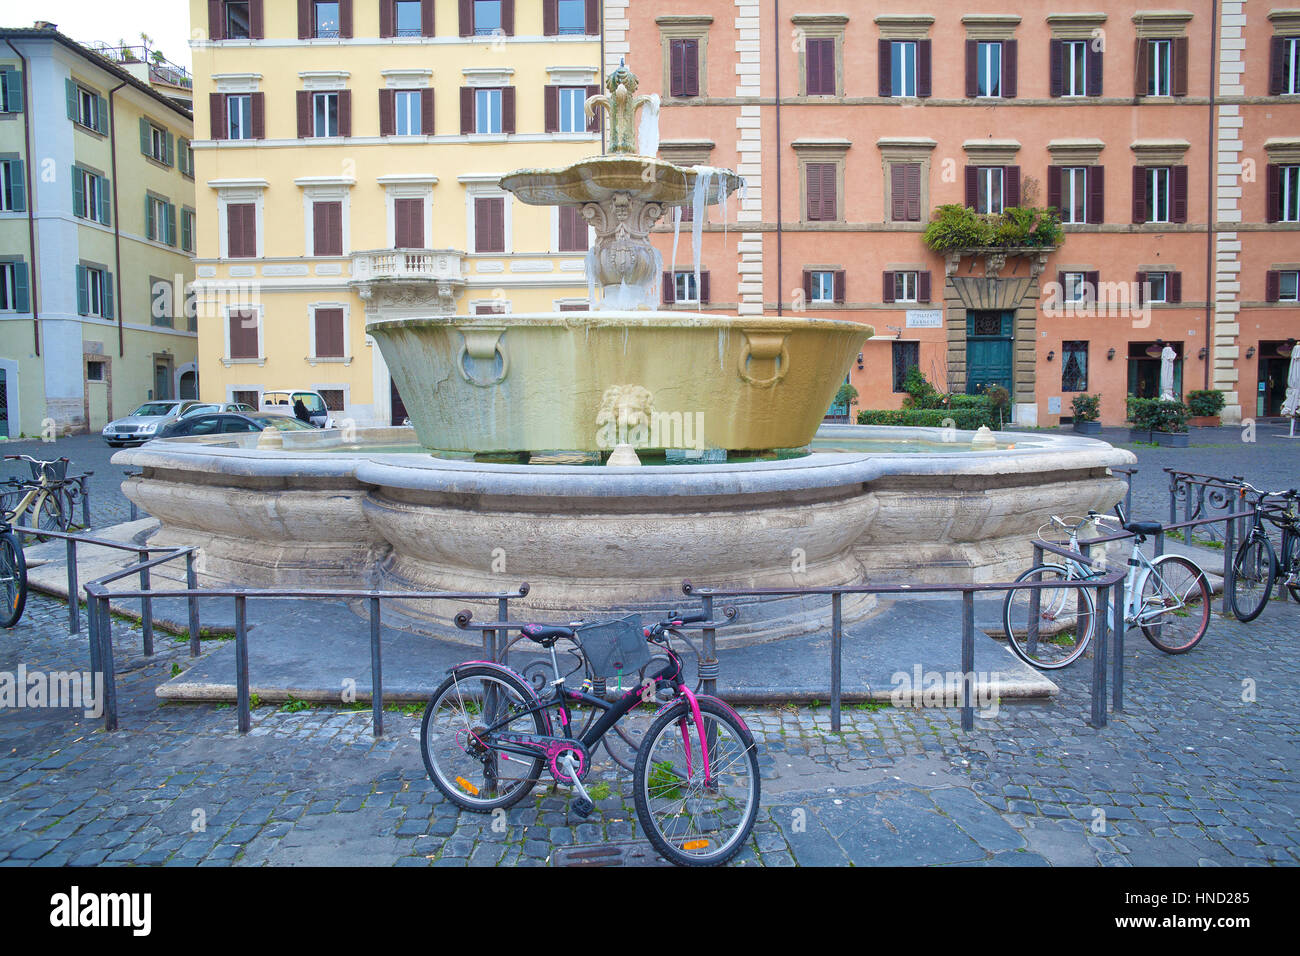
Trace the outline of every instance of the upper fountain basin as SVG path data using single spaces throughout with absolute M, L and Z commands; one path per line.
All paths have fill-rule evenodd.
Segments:
M 649 203 L 658 203 L 665 206 L 688 205 L 693 201 L 696 181 L 702 171 L 695 167 L 680 167 L 653 157 L 629 155 L 610 155 L 590 158 L 564 168 L 519 170 L 500 179 L 501 187 L 517 196 L 524 203 L 541 206 L 574 205 L 607 201 L 621 194 Z M 705 205 L 716 205 L 742 185 L 742 178 L 729 170 L 714 170 L 704 194 Z

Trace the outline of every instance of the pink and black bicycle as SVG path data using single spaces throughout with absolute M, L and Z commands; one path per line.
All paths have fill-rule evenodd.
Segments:
M 644 834 L 665 858 L 680 865 L 718 865 L 732 858 L 744 845 L 755 823 L 760 801 L 760 777 L 756 744 L 742 718 L 720 698 L 695 694 L 684 677 L 682 659 L 669 645 L 670 629 L 705 620 L 704 614 L 672 617 L 644 629 L 638 616 L 568 626 L 525 624 L 520 632 L 549 654 L 553 676 L 543 693 L 512 668 L 493 661 L 468 661 L 453 668 L 428 705 L 421 728 L 421 751 L 430 778 L 448 799 L 464 809 L 485 813 L 516 804 L 532 790 L 544 771 L 576 794 L 569 807 L 585 818 L 595 807 L 585 782 L 604 735 L 643 703 L 658 707 L 640 739 L 633 772 L 635 808 Z M 610 700 L 567 684 L 554 650 L 560 640 L 576 642 L 596 673 L 632 686 Z M 578 731 L 578 711 L 596 714 Z M 462 610 L 456 622 L 466 628 L 471 614 Z

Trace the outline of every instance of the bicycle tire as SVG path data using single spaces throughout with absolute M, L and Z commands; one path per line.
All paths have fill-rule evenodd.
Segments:
M 32 503 L 29 507 L 29 513 L 35 516 L 31 526 L 39 529 L 30 536 L 39 542 L 45 542 L 50 540 L 51 536 L 40 532 L 63 530 L 63 511 L 62 502 L 57 492 L 51 490 L 42 492 Z
M 1147 575 L 1143 583 L 1139 615 L 1145 613 L 1149 603 L 1158 599 L 1165 603 L 1169 613 L 1162 613 L 1163 624 L 1139 622 L 1144 635 L 1157 649 L 1170 654 L 1181 654 L 1192 650 L 1204 636 L 1209 626 L 1213 597 L 1205 572 L 1192 561 L 1180 555 L 1166 554 L 1152 562 L 1153 573 Z M 1178 612 L 1183 609 L 1189 612 L 1185 615 Z
M 1288 579 L 1295 580 L 1297 584 L 1285 584 L 1294 602 L 1300 603 L 1300 536 L 1293 532 L 1287 534 L 1283 549 L 1282 566 L 1282 573 L 1286 575 Z
M 76 512 L 78 498 L 76 490 L 69 484 L 65 483 L 56 488 L 62 510 L 62 530 L 66 532 L 70 529 L 73 523 L 73 516 Z
M 637 755 L 646 732 L 653 720 L 653 713 L 648 707 L 642 706 L 634 709 L 612 727 L 602 740 L 604 748 L 614 762 L 627 771 L 634 772 Z M 703 682 L 698 675 L 699 650 L 682 632 L 668 628 L 667 633 L 677 649 L 683 664 L 683 679 L 695 694 L 700 694 Z M 657 672 L 667 663 L 667 656 L 656 653 L 640 672 L 641 680 L 647 674 Z M 692 659 L 680 649 L 683 644 L 689 648 L 694 657 L 694 681 L 691 680 Z
M 634 800 L 641 827 L 658 852 L 676 865 L 715 866 L 726 862 L 742 849 L 756 821 L 761 795 L 761 785 L 756 744 L 741 720 L 723 702 L 705 697 L 698 700 L 705 736 L 716 741 L 710 751 L 711 787 L 704 782 L 701 761 L 687 762 L 701 752 L 690 740 L 699 735 L 688 701 L 681 700 L 659 715 L 649 729 L 638 753 L 634 779 Z M 706 810 L 702 804 L 711 799 L 718 805 Z M 732 804 L 741 798 L 746 802 L 738 809 Z M 682 786 L 689 787 L 683 798 Z
M 1084 654 L 1096 629 L 1095 601 L 1088 588 L 1048 588 L 1038 589 L 1010 589 L 1005 596 L 1003 606 L 1003 625 L 1009 648 L 1025 663 L 1040 669 L 1058 669 L 1068 666 Z M 1021 574 L 1014 582 L 1061 580 L 1079 580 L 1064 566 L 1045 564 L 1034 567 Z M 1031 600 L 1036 590 L 1039 602 L 1039 639 L 1031 645 L 1029 634 Z M 1068 610 L 1072 602 L 1075 610 L 1073 633 L 1068 627 Z M 1087 606 L 1081 621 L 1077 604 L 1080 600 Z
M 1270 598 L 1276 571 L 1276 558 L 1271 543 L 1265 535 L 1252 536 L 1242 543 L 1234 560 L 1230 593 L 1230 606 L 1235 616 L 1242 622 L 1252 621 L 1259 616 Z
M 539 755 L 531 759 L 487 750 L 483 753 L 496 753 L 510 765 L 528 765 L 519 776 L 504 778 L 498 773 L 492 775 L 495 781 L 510 779 L 510 786 L 496 796 L 483 796 L 500 789 L 488 779 L 488 762 L 466 749 L 464 742 L 474 735 L 470 718 L 475 703 L 481 710 L 489 684 L 512 691 L 514 696 L 506 705 L 517 709 L 532 703 L 536 698 L 526 684 L 502 666 L 488 664 L 473 664 L 454 669 L 435 692 L 426 708 L 420 731 L 421 755 L 430 778 L 448 800 L 466 810 L 483 813 L 511 806 L 527 796 L 540 777 L 545 760 Z M 548 728 L 541 711 L 523 712 L 503 728 L 516 732 L 548 735 Z M 494 758 L 493 767 L 501 766 Z
M 12 533 L 5 530 L 0 536 L 0 598 L 4 599 L 0 607 L 0 627 L 11 628 L 17 624 L 24 610 L 28 587 L 27 573 L 23 550 Z

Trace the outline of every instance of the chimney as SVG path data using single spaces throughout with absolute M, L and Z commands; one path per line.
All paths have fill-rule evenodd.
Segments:
M 34 22 L 34 28 L 40 30 L 46 30 L 57 31 L 57 24 L 47 21 L 39 20 Z

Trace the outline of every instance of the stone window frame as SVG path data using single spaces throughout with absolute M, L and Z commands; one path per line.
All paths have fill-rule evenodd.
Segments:
M 965 39 L 981 41 L 1004 41 L 1016 39 L 1016 31 L 1023 19 L 1018 15 L 990 14 L 967 14 L 962 17 L 962 23 L 965 28 Z
M 835 41 L 835 97 L 845 97 L 844 43 L 849 16 L 842 14 L 795 14 L 789 19 L 795 30 L 802 31 L 802 39 L 831 39 Z M 802 97 L 809 96 L 807 89 L 807 71 L 806 44 L 798 43 L 798 95 Z M 829 94 L 814 94 L 823 98 Z
M 1136 40 L 1154 39 L 1176 39 L 1187 35 L 1187 26 L 1194 18 L 1194 12 L 1183 10 L 1138 10 L 1131 17 L 1135 27 Z
M 265 308 L 263 304 L 234 304 L 225 306 L 222 310 L 223 330 L 224 334 L 223 351 L 220 361 L 226 369 L 236 365 L 255 365 L 262 367 L 266 365 Z M 231 353 L 230 325 L 232 312 L 255 312 L 257 314 L 258 347 L 258 358 L 232 358 Z
M 806 226 L 819 227 L 831 222 L 842 223 L 847 221 L 845 204 L 846 194 L 846 168 L 847 152 L 853 147 L 850 140 L 830 139 L 798 139 L 790 144 L 796 152 L 798 163 L 799 187 L 799 222 Z M 808 220 L 807 215 L 807 166 L 811 163 L 833 163 L 836 167 L 836 219 L 831 221 L 819 220 Z
M 923 137 L 883 137 L 877 140 L 877 146 L 881 153 L 883 178 L 883 222 L 924 229 L 929 219 L 928 213 L 931 208 L 929 183 L 932 155 L 938 144 L 935 140 Z M 891 168 L 894 163 L 911 164 L 916 163 L 921 165 L 920 201 L 921 217 L 917 222 L 892 220 L 892 181 Z
M 266 240 L 264 206 L 264 194 L 269 185 L 268 180 L 251 178 L 211 180 L 207 182 L 208 187 L 217 191 L 218 219 L 218 259 L 230 261 L 227 209 L 228 205 L 253 204 L 255 208 L 256 255 L 252 257 L 239 257 L 238 262 L 242 263 L 265 258 L 267 249 Z
M 1264 149 L 1268 157 L 1268 164 L 1287 165 L 1293 165 L 1300 164 L 1300 137 L 1270 137 L 1264 144 Z
M 355 357 L 352 353 L 350 332 L 351 306 L 347 301 L 339 300 L 337 301 L 313 301 L 307 306 L 309 351 L 306 357 L 307 365 L 314 366 L 320 364 L 341 364 L 348 367 Z M 343 356 L 321 356 L 317 354 L 316 333 L 316 312 L 320 309 L 338 309 L 342 311 Z
M 1051 39 L 1068 40 L 1090 40 L 1094 38 L 1094 32 L 1102 27 L 1108 20 L 1108 14 L 1100 12 L 1089 12 L 1085 13 L 1056 13 L 1046 15 L 1045 20 L 1051 32 Z
M 708 98 L 708 43 L 710 30 L 714 20 L 711 15 L 664 15 L 656 18 L 655 22 L 659 29 L 662 65 L 662 77 L 661 90 L 665 92 L 664 100 L 690 100 Z M 671 41 L 676 39 L 692 39 L 698 41 L 698 58 L 699 92 L 698 97 L 672 97 Z
M 433 222 L 432 211 L 434 190 L 440 179 L 434 174 L 392 174 L 376 178 L 376 183 L 385 189 L 385 210 L 388 248 L 396 248 L 396 212 L 395 199 L 420 199 L 423 204 L 423 231 L 427 249 L 432 239 Z
M 351 257 L 352 251 L 350 239 L 350 208 L 351 192 L 356 183 L 353 177 L 302 177 L 294 180 L 294 184 L 301 189 L 304 208 L 304 248 L 303 257 L 308 259 L 339 258 L 332 256 L 319 256 L 315 253 L 314 218 L 314 202 L 340 202 L 341 206 L 341 258 Z
M 929 39 L 935 19 L 933 15 L 907 14 L 881 14 L 874 18 L 880 38 L 893 41 Z
M 1134 155 L 1134 164 L 1143 167 L 1169 167 L 1186 165 L 1185 157 L 1191 146 L 1190 141 L 1177 139 L 1142 139 L 1133 141 L 1130 145 L 1130 149 Z
M 500 187 L 501 174 L 487 173 L 472 173 L 459 175 L 456 180 L 464 187 L 466 207 L 466 255 L 487 258 L 504 258 L 514 254 L 513 217 L 514 195 Z M 476 234 L 475 201 L 479 198 L 503 198 L 503 250 L 498 252 L 476 252 Z M 470 303 L 471 309 L 476 304 L 490 304 L 490 302 Z

